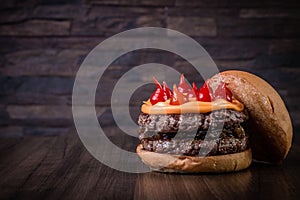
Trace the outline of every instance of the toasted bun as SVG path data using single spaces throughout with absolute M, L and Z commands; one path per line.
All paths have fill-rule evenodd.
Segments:
M 202 157 L 192 156 L 185 156 L 166 154 L 157 153 L 143 150 L 141 143 L 136 150 L 138 154 L 142 159 L 143 162 L 150 167 L 153 171 L 166 172 L 189 173 L 211 172 L 214 173 L 227 172 L 238 171 L 247 168 L 251 164 L 252 160 L 252 154 L 250 149 L 239 153 L 223 155 Z
M 249 73 L 241 71 L 224 71 L 208 80 L 209 85 L 214 89 L 217 83 L 221 80 L 225 82 L 235 98 L 242 102 L 249 113 L 250 118 L 247 122 L 245 129 L 250 136 L 250 145 L 252 149 L 254 159 L 274 163 L 278 163 L 285 158 L 291 146 L 292 136 L 292 123 L 288 112 L 282 99 L 273 87 L 261 78 Z

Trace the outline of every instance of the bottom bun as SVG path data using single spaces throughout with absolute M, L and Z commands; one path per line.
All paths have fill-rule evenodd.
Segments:
M 245 169 L 249 167 L 252 161 L 252 154 L 251 149 L 238 153 L 224 155 L 210 156 L 203 157 L 191 156 L 186 156 L 167 154 L 158 153 L 154 152 L 146 151 L 142 149 L 142 145 L 138 145 L 136 150 L 138 154 L 141 158 L 143 162 L 151 168 L 151 170 L 161 172 L 166 172 L 189 173 L 212 172 L 212 173 L 229 172 L 237 171 Z

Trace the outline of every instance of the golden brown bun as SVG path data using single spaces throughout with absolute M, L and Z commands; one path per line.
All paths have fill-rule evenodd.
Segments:
M 249 113 L 250 118 L 247 122 L 245 129 L 250 136 L 250 143 L 253 153 L 253 158 L 257 160 L 270 162 L 273 163 L 278 163 L 285 158 L 291 146 L 292 136 L 292 123 L 288 112 L 283 101 L 274 88 L 261 78 L 247 72 L 231 70 L 232 71 L 225 71 L 213 77 L 209 80 L 209 84 L 213 89 L 220 79 L 225 82 L 235 98 L 242 102 Z
M 240 153 L 231 154 L 223 155 L 202 157 L 194 156 L 182 156 L 178 155 L 164 154 L 142 150 L 142 145 L 140 144 L 136 150 L 138 154 L 142 159 L 143 162 L 150 167 L 153 171 L 166 172 L 189 173 L 211 172 L 213 173 L 228 172 L 237 171 L 248 168 L 252 161 L 252 154 L 250 149 Z

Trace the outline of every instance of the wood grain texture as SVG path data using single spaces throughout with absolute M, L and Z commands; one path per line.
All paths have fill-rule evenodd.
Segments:
M 157 173 L 153 172 L 142 174 L 131 174 L 117 171 L 102 164 L 91 156 L 83 146 L 75 132 L 63 135 L 51 137 L 39 136 L 29 136 L 21 138 L 1 138 L 0 141 L 0 199 L 144 199 L 252 199 L 256 198 L 263 199 L 296 199 L 300 194 L 300 182 L 299 178 L 300 172 L 300 149 L 299 143 L 294 143 L 290 152 L 287 158 L 282 165 L 273 165 L 258 163 L 253 163 L 249 169 L 236 173 L 216 174 L 186 175 Z M 135 144 L 131 143 L 133 149 Z

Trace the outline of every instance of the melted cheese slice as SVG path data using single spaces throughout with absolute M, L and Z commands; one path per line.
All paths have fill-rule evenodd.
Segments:
M 141 108 L 141 112 L 148 114 L 173 114 L 194 113 L 207 113 L 215 110 L 226 109 L 232 109 L 237 111 L 240 112 L 244 109 L 244 105 L 240 102 L 239 101 L 234 99 L 232 103 L 222 99 L 219 99 L 212 102 L 204 102 L 193 100 L 188 102 L 181 105 L 170 105 L 170 101 L 168 100 L 164 102 L 158 102 L 157 104 L 153 105 L 151 104 L 150 100 L 144 102 Z

